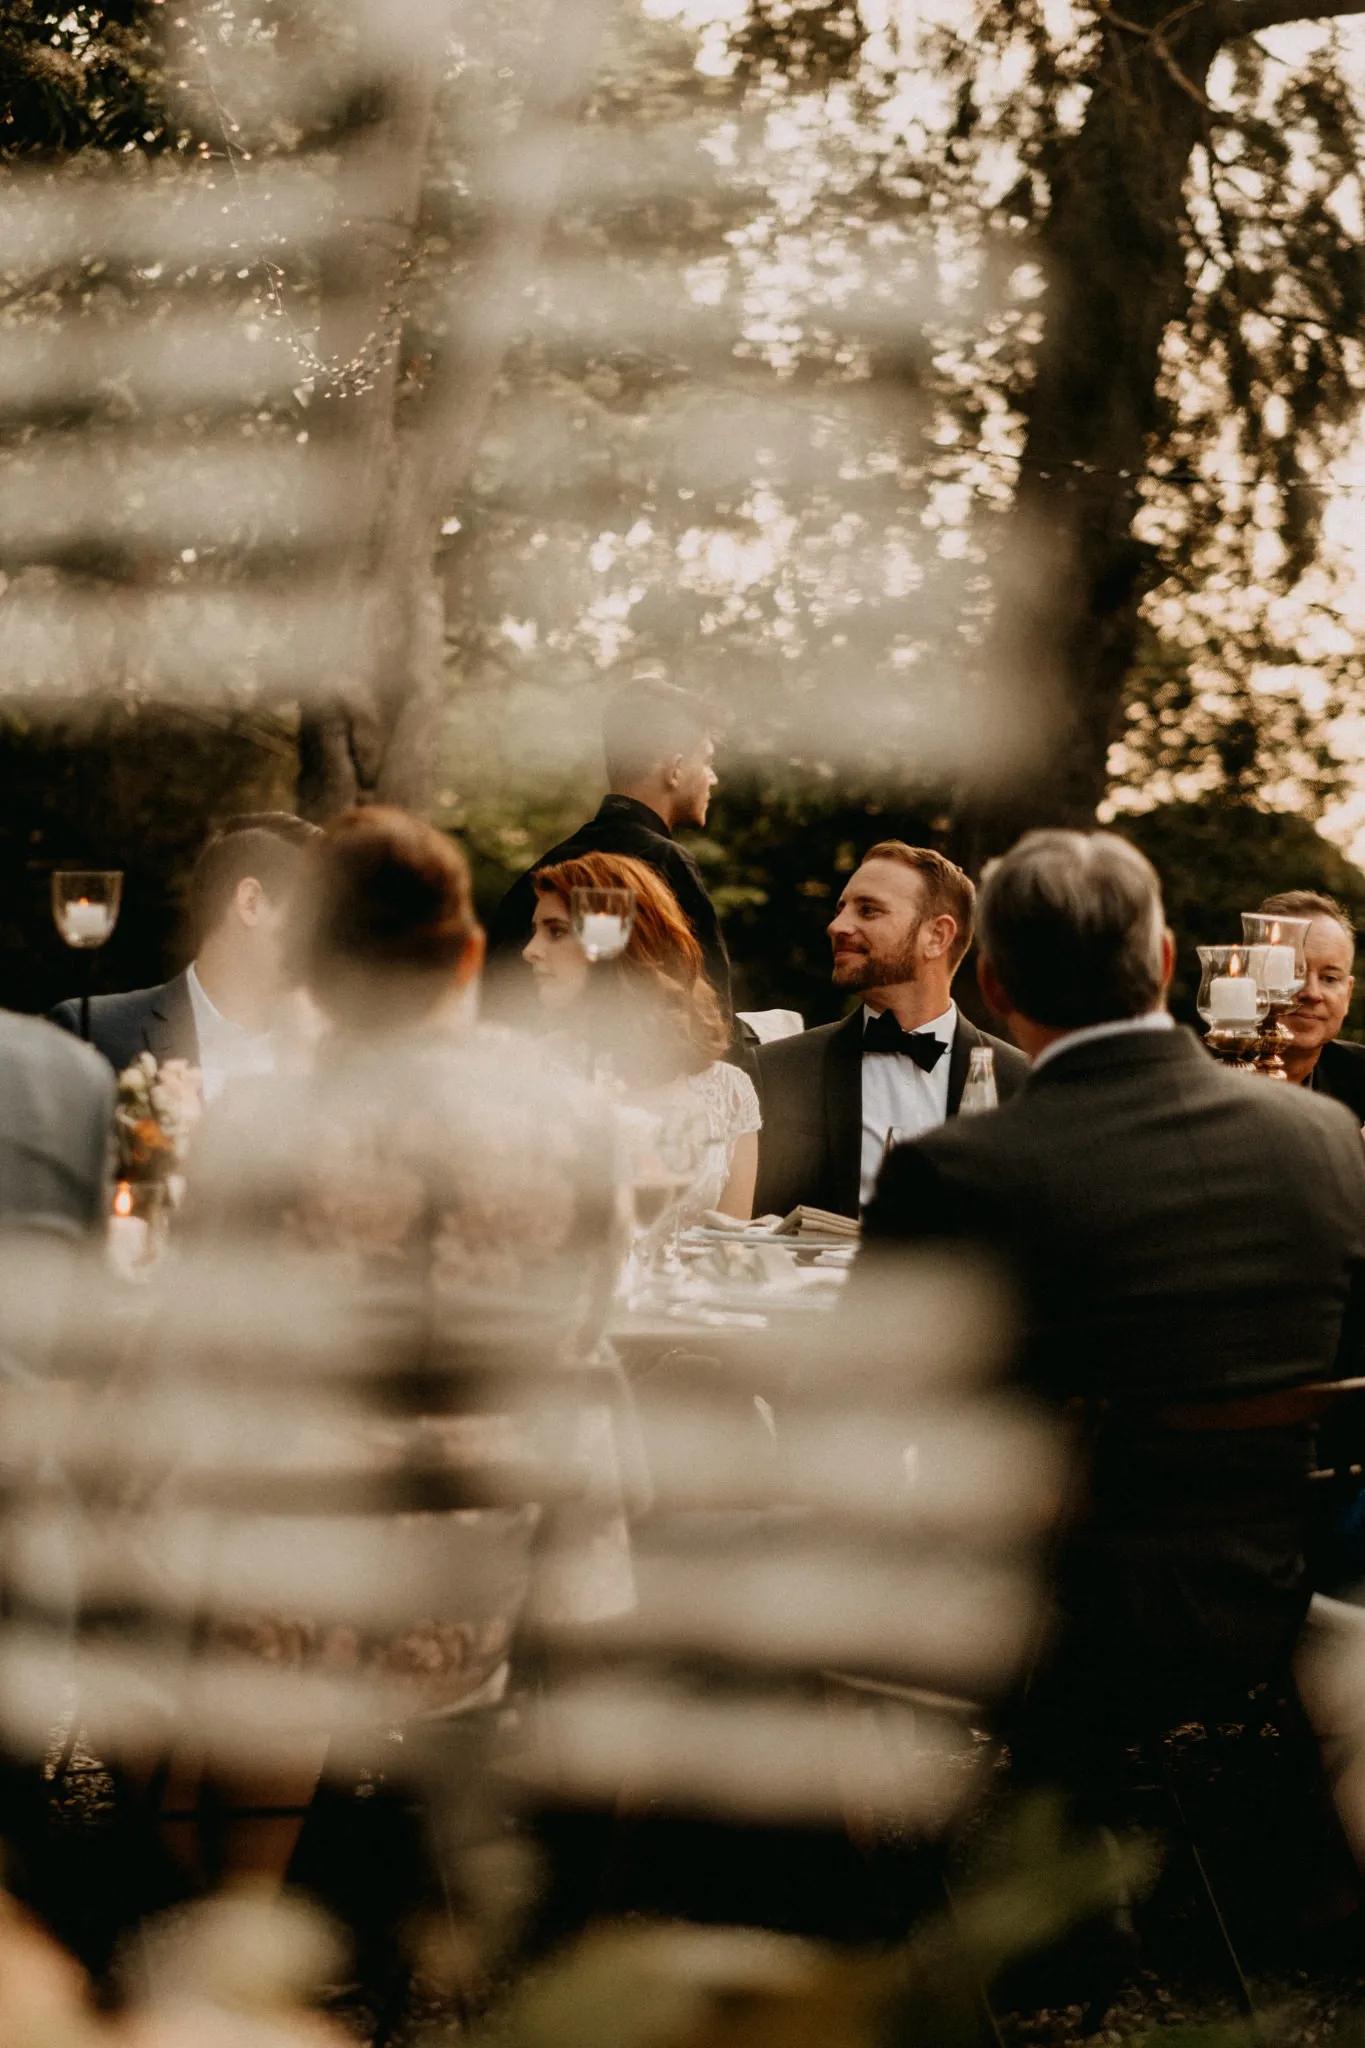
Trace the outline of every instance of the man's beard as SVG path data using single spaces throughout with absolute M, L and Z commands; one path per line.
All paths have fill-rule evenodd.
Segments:
M 858 990 L 911 984 L 917 980 L 919 963 L 916 951 L 918 932 L 917 925 L 898 952 L 889 954 L 874 950 L 864 954 L 846 954 L 835 958 L 832 970 L 832 984 L 839 989 Z

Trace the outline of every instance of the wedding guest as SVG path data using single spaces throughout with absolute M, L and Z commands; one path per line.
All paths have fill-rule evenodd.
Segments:
M 1259 1680 L 1281 1681 L 1309 1599 L 1307 1475 L 1315 1463 L 1311 1403 L 1291 1390 L 1360 1367 L 1359 1301 L 1365 1264 L 1365 1152 L 1352 1116 L 1305 1090 L 1251 1084 L 1217 1066 L 1165 1009 L 1174 953 L 1155 872 L 1134 848 L 1112 833 L 1033 831 L 986 871 L 979 913 L 982 991 L 1033 1062 L 1025 1087 L 994 1115 L 961 1120 L 891 1153 L 864 1222 L 864 1250 L 850 1281 L 847 1315 L 855 1322 L 894 1306 L 908 1247 L 960 1244 L 991 1254 L 1018 1287 L 1024 1332 L 1020 1376 L 1050 1404 L 1086 1404 L 1093 1436 L 1086 1514 L 1065 1542 L 1056 1576 L 1061 1625 L 1010 1738 L 1022 1770 L 1076 1788 L 1096 1810 L 1108 1796 L 1124 1742 L 1218 1711 Z
M 705 1138 L 706 1158 L 686 1198 L 685 1214 L 692 1219 L 713 1208 L 743 1219 L 751 1216 L 762 1118 L 753 1084 L 744 1072 L 725 1058 L 731 1038 L 714 988 L 705 971 L 702 950 L 674 894 L 653 868 L 636 859 L 593 852 L 540 869 L 534 873 L 535 906 L 532 934 L 523 951 L 545 1012 L 559 1025 L 585 1064 L 603 1059 L 636 1105 L 676 1119 L 692 1111 Z M 569 904 L 574 888 L 631 889 L 636 909 L 625 951 L 619 959 L 591 966 L 573 929 Z
M 1305 941 L 1307 977 L 1294 1008 L 1284 1020 L 1294 1042 L 1282 1054 L 1291 1081 L 1343 1102 L 1365 1126 L 1365 1046 L 1339 1040 L 1352 998 L 1356 932 L 1350 915 L 1334 897 L 1317 891 L 1291 890 L 1269 896 L 1260 907 L 1263 912 L 1311 920 Z
M 1021 1084 L 1028 1063 L 1017 1049 L 974 1026 L 952 1002 L 951 984 L 972 940 L 976 892 L 966 873 L 935 851 L 886 840 L 870 848 L 843 890 L 828 932 L 833 952 L 833 985 L 863 998 L 846 1019 L 764 1045 L 757 1056 L 765 1109 L 756 1198 L 757 1212 L 786 1214 L 800 1203 L 853 1217 L 870 1200 L 892 1130 L 917 1136 L 957 1114 L 974 1048 L 992 1049 L 999 1098 L 1008 1099 Z
M 411 1452 L 431 1480 L 443 1444 L 450 1462 L 527 1455 L 517 1422 L 488 1397 L 502 1361 L 518 1379 L 584 1363 L 597 1343 L 620 1259 L 613 1131 L 598 1099 L 512 1034 L 474 1020 L 483 945 L 464 854 L 434 827 L 389 806 L 348 810 L 308 849 L 292 918 L 302 982 L 330 1024 L 312 1072 L 243 1084 L 206 1113 L 190 1175 L 183 1248 L 230 1256 L 255 1291 L 268 1285 L 281 1250 L 318 1274 L 348 1355 L 335 1361 L 345 1413 L 342 1480 L 353 1499 L 368 1437 L 361 1391 L 374 1389 L 373 1486 L 393 1472 L 397 1408 L 385 1409 L 384 1381 L 413 1361 L 426 1378 L 451 1365 L 449 1411 L 458 1411 L 462 1360 L 484 1387 L 473 1412 L 424 1414 Z M 583 1622 L 625 1609 L 634 1598 L 623 1524 L 597 1469 L 561 1510 L 553 1543 L 534 1503 L 405 1512 L 337 1523 L 348 1560 L 325 1612 L 219 1614 L 217 1646 L 315 1674 L 347 1672 L 390 1695 L 384 1718 L 393 1724 L 467 1711 L 501 1695 L 512 1637 L 534 1568 L 538 1602 L 555 1617 Z M 226 1779 L 227 1810 L 306 1805 L 327 1744 L 321 1729 L 312 1744 L 301 1730 L 293 1775 Z M 298 1830 L 298 1818 L 241 1814 L 231 1829 L 233 1868 L 281 1875 Z M 555 1411 L 555 1452 L 563 1465 L 578 1415 L 590 1466 L 603 1421 L 562 1397 Z M 352 1580 L 358 1543 L 367 1557 L 367 1618 Z M 307 1352 L 308 1326 L 281 1328 L 290 1359 Z M 215 1356 L 234 1343 L 232 1327 L 214 1332 Z M 242 1341 L 259 1345 L 260 1324 L 249 1317 Z M 186 1804 L 185 1786 L 172 1773 L 171 1800 Z
M 624 855 L 656 870 L 672 892 L 702 952 L 704 966 L 728 1024 L 732 1011 L 730 965 L 718 918 L 696 860 L 672 835 L 680 828 L 703 827 L 717 778 L 713 765 L 718 715 L 703 699 L 665 680 L 650 677 L 630 682 L 607 699 L 602 728 L 608 790 L 595 816 L 546 853 L 510 887 L 489 926 L 490 992 L 501 1007 L 514 1006 L 530 987 L 520 970 L 536 907 L 536 871 L 590 854 Z
M 106 1214 L 114 1085 L 106 1066 L 87 1048 L 74 1044 L 44 1021 L 0 1010 L 0 1231 L 18 1227 L 78 1239 L 102 1229 Z
M 90 1003 L 90 1040 L 118 1074 L 145 1050 L 160 1062 L 178 1058 L 201 1070 L 204 1099 L 213 1101 L 231 1079 L 274 1072 L 279 1047 L 273 1029 L 291 982 L 284 958 L 285 923 L 303 852 L 319 828 L 286 812 L 262 812 L 235 816 L 210 839 L 201 853 L 189 886 L 188 911 L 197 951 L 189 967 L 166 983 L 141 990 L 93 997 Z M 73 998 L 55 1006 L 50 1021 L 79 1036 L 81 1007 Z

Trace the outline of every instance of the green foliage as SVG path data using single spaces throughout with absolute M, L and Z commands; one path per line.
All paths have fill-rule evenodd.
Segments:
M 948 820 L 929 800 L 916 805 L 895 785 L 858 791 L 830 782 L 813 784 L 804 777 L 727 780 L 714 799 L 705 837 L 693 846 L 722 915 L 736 973 L 737 999 L 744 1008 L 791 1007 L 801 1012 L 808 1026 L 837 1019 L 847 1007 L 847 998 L 831 988 L 831 951 L 825 929 L 843 886 L 868 846 L 888 837 L 942 846 Z
M 1311 711 L 1296 687 L 1255 686 L 1234 660 L 1223 662 L 1217 644 L 1199 648 L 1197 657 L 1180 645 L 1160 638 L 1149 625 L 1143 629 L 1126 693 L 1123 736 L 1111 752 L 1111 797 L 1125 810 L 1136 797 L 1136 808 L 1203 798 L 1273 809 L 1290 806 L 1315 822 L 1347 791 L 1349 776 L 1330 739 L 1330 722 L 1346 708 L 1339 695 L 1329 695 Z
M 1186 1021 L 1195 1022 L 1194 999 L 1200 981 L 1196 945 L 1240 939 L 1239 912 L 1255 908 L 1266 895 L 1290 888 L 1317 888 L 1338 897 L 1359 924 L 1365 924 L 1365 874 L 1301 817 L 1222 800 L 1203 804 L 1172 804 L 1115 823 L 1148 857 L 1161 875 L 1168 919 L 1178 944 L 1172 1007 Z M 1359 979 L 1345 1036 L 1365 1041 L 1365 977 Z
M 0 158 L 62 157 L 84 149 L 153 151 L 174 145 L 177 136 L 165 108 L 156 31 L 156 8 L 146 0 L 123 0 L 123 5 L 90 5 L 78 0 L 63 6 L 36 4 L 36 0 L 9 0 L 0 15 Z

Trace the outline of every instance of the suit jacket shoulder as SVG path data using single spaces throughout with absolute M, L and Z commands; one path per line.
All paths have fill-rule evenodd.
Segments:
M 766 1082 L 770 1077 L 779 1084 L 803 1076 L 816 1074 L 828 1053 L 832 1040 L 849 1030 L 858 1017 L 856 1011 L 853 1017 L 818 1026 L 760 1045 L 756 1054 L 759 1068 Z
M 103 1221 L 114 1095 L 113 1077 L 92 1048 L 75 1043 L 45 1020 L 0 1011 L 0 1219 L 71 1235 L 93 1230 Z
M 197 1064 L 198 1046 L 186 974 L 181 974 L 168 982 L 143 989 L 93 997 L 90 1003 L 90 1042 L 118 1074 L 144 1051 L 149 1051 L 160 1061 L 178 1057 Z M 75 1037 L 80 1034 L 80 1005 L 78 999 L 67 999 L 49 1012 L 49 1021 Z

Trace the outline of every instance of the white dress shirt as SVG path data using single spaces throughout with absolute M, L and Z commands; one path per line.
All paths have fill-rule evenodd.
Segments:
M 1033 1071 L 1038 1070 L 1055 1057 L 1079 1045 L 1138 1031 L 1169 1030 L 1174 1028 L 1174 1019 L 1167 1010 L 1156 1010 L 1140 1015 L 1079 1028 L 1054 1041 L 1037 1054 L 1032 1063 Z
M 865 1206 L 870 1200 L 883 1160 L 888 1132 L 893 1128 L 913 1137 L 943 1125 L 947 1116 L 951 1051 L 958 1020 L 956 1005 L 952 1003 L 941 1016 L 915 1029 L 940 1039 L 946 1049 L 929 1073 L 923 1070 L 906 1053 L 864 1053 L 861 1064 L 862 1129 L 860 1203 Z M 875 1014 L 865 1004 L 863 1012 L 864 1029 Z
M 275 1048 L 270 1032 L 252 1033 L 223 1015 L 210 1000 L 192 963 L 186 976 L 198 1043 L 202 1091 L 205 1102 L 214 1101 L 232 1079 L 248 1076 L 274 1075 L 276 1068 Z

